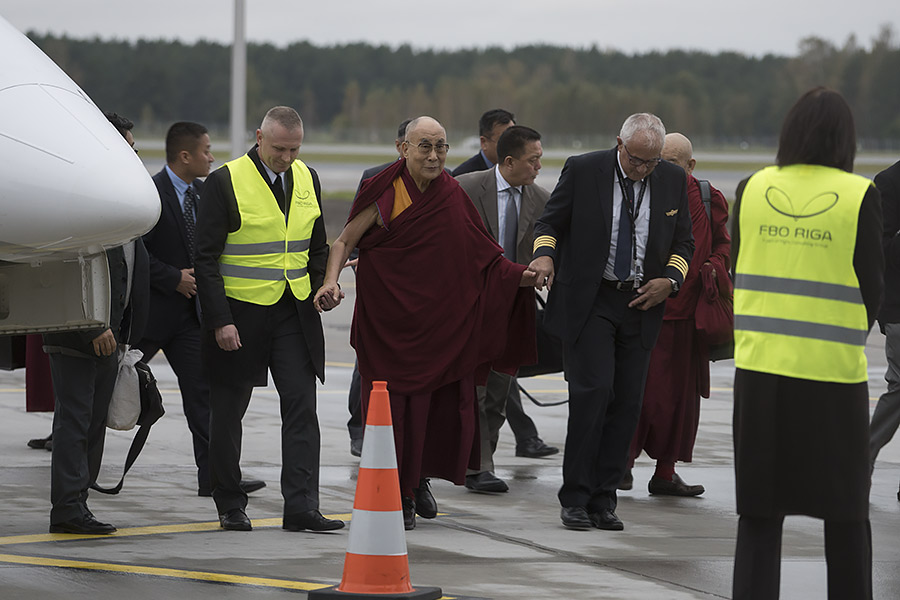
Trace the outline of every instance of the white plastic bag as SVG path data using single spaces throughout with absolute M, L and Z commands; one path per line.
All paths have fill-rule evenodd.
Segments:
M 118 373 L 111 401 L 108 409 L 107 428 L 123 431 L 131 430 L 136 424 L 141 412 L 140 388 L 138 375 L 135 365 L 143 356 L 142 351 L 123 345 L 124 352 L 120 351 Z

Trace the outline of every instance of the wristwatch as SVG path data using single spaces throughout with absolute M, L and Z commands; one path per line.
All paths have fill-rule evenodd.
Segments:
M 675 293 L 679 291 L 680 287 L 679 283 L 673 278 L 670 277 L 668 278 L 672 285 L 672 293 Z

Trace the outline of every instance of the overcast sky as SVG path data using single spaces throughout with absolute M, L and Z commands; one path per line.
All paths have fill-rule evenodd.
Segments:
M 900 35 L 900 1 L 896 0 L 619 0 L 508 0 L 500 3 L 481 0 L 451 0 L 446 2 L 354 0 L 246 0 L 248 40 L 284 45 L 301 39 L 323 46 L 359 41 L 396 46 L 407 42 L 416 48 L 468 48 L 500 45 L 508 49 L 518 45 L 542 43 L 575 47 L 596 47 L 634 53 L 672 49 L 698 49 L 714 53 L 728 49 L 755 56 L 766 54 L 795 55 L 800 39 L 815 35 L 840 46 L 854 33 L 859 44 L 867 48 L 883 24 L 892 25 L 896 40 Z M 202 39 L 228 43 L 233 33 L 233 0 L 0 0 L 0 14 L 22 31 L 64 33 L 72 37 L 176 39 L 189 43 Z

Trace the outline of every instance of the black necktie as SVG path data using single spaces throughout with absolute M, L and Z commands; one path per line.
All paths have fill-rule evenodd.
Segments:
M 502 236 L 502 244 L 504 251 L 503 256 L 512 261 L 516 261 L 516 245 L 518 226 L 518 216 L 515 199 L 517 190 L 511 187 L 507 189 L 507 200 L 505 210 L 505 217 L 504 230 Z
M 193 264 L 193 260 L 195 245 L 195 230 L 196 226 L 195 221 L 196 197 L 193 187 L 189 185 L 184 195 L 184 203 L 183 212 L 188 244 L 188 248 L 191 259 L 191 264 Z
M 285 213 L 285 196 L 284 187 L 282 181 L 282 174 L 276 174 L 275 180 L 272 186 L 273 192 L 277 201 L 282 212 Z
M 615 259 L 614 266 L 614 274 L 619 281 L 625 281 L 629 279 L 631 274 L 631 264 L 633 252 L 632 245 L 632 227 L 630 210 L 634 203 L 634 181 L 628 178 L 624 178 L 624 186 L 626 194 L 622 200 L 622 207 L 620 217 Z

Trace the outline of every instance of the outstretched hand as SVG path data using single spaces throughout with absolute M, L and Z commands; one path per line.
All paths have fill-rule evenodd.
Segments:
M 529 269 L 527 269 L 522 273 L 522 277 L 520 282 L 519 287 L 533 287 L 537 285 L 539 276 L 538 273 Z
M 545 284 L 549 290 L 552 286 L 555 273 L 553 259 L 548 256 L 542 256 L 534 259 L 528 267 L 528 271 L 536 273 L 536 280 L 534 285 L 538 290 L 542 290 Z
M 338 284 L 336 283 L 326 283 L 318 290 L 314 298 L 314 306 L 318 312 L 328 311 L 338 306 L 345 295 L 341 290 Z

